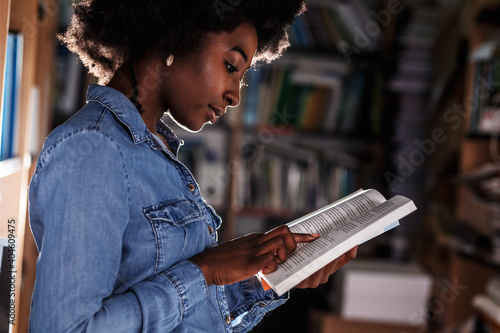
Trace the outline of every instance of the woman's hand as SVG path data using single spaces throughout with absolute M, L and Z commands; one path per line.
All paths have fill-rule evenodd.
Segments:
M 315 288 L 321 284 L 327 283 L 330 275 L 334 274 L 337 270 L 349 262 L 356 257 L 358 247 L 356 246 L 318 271 L 297 285 L 296 288 Z
M 283 262 L 287 259 L 288 255 L 296 249 L 297 243 L 314 241 L 317 237 L 317 235 L 291 233 L 287 226 L 283 225 L 272 230 L 264 234 L 255 233 L 244 236 L 205 251 L 189 259 L 199 266 L 203 272 L 205 276 L 207 284 L 225 285 L 235 283 L 248 278 L 254 275 L 261 270 L 265 274 L 271 273 L 277 269 L 278 263 Z

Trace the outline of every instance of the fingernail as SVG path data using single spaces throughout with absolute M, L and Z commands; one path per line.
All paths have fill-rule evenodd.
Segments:
M 320 234 L 311 234 L 312 236 L 317 238 L 320 237 Z

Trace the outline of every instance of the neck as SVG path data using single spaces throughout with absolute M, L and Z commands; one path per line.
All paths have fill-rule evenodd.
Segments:
M 159 74 L 161 65 L 158 60 L 146 57 L 134 62 L 133 68 L 136 78 L 138 91 L 137 102 L 142 105 L 142 110 L 141 117 L 148 128 L 151 132 L 156 133 L 156 128 L 160 119 L 163 115 L 164 111 L 159 98 L 159 89 L 160 85 L 158 84 L 152 89 L 150 83 L 148 86 L 147 82 L 159 82 Z M 112 78 L 107 85 L 121 92 L 130 99 L 133 95 L 133 81 L 130 72 L 128 63 L 126 62 L 117 70 Z M 144 70 L 147 68 L 152 68 L 158 70 Z

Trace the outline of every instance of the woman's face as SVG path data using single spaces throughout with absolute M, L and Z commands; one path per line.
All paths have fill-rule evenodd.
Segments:
M 173 63 L 169 70 L 169 76 L 161 92 L 161 102 L 169 111 L 170 116 L 181 126 L 191 131 L 198 131 L 208 122 L 213 123 L 226 112 L 228 106 L 237 106 L 240 101 L 240 87 L 244 74 L 250 67 L 252 60 L 257 48 L 257 36 L 254 26 L 247 24 L 243 24 L 230 33 L 209 33 L 206 37 L 206 42 L 201 51 L 183 59 L 175 58 Z

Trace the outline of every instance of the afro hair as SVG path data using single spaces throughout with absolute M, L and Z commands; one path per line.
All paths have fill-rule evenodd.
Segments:
M 166 56 L 171 53 L 182 56 L 198 51 L 203 44 L 204 36 L 210 32 L 230 32 L 243 23 L 249 23 L 255 26 L 258 39 L 258 46 L 254 62 L 269 62 L 281 56 L 289 45 L 287 31 L 288 27 L 295 21 L 295 17 L 305 11 L 305 0 L 275 0 L 271 1 L 257 0 L 141 0 L 83 0 L 73 5 L 74 13 L 68 29 L 58 37 L 69 50 L 77 54 L 82 62 L 101 83 L 106 83 L 122 64 L 133 57 L 139 57 L 147 51 Z

